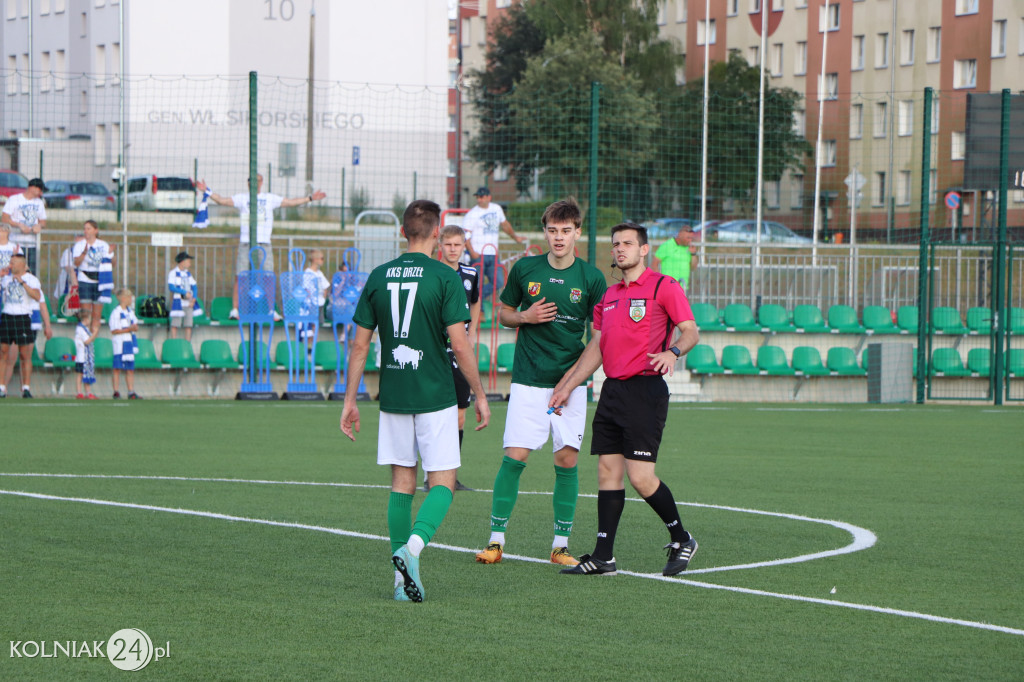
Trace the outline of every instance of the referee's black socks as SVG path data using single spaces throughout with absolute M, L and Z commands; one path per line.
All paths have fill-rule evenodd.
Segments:
M 625 497 L 625 490 L 598 490 L 598 531 L 596 545 L 592 556 L 602 561 L 611 561 L 614 557 L 614 545 L 617 528 L 624 507 Z
M 665 524 L 670 533 L 671 541 L 682 544 L 690 541 L 690 535 L 683 527 L 673 495 L 662 480 L 657 490 L 651 496 L 644 498 Z

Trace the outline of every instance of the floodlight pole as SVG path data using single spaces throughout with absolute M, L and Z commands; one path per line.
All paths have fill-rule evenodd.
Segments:
M 708 31 L 710 12 L 710 0 L 705 0 L 705 13 L 704 18 L 705 24 L 703 78 L 702 136 L 701 159 L 701 211 L 700 220 L 701 232 L 700 263 L 705 262 L 705 252 L 706 236 L 705 227 L 707 220 L 707 176 L 708 154 L 708 122 L 709 100 L 709 48 Z
M 763 229 L 763 191 L 764 141 L 765 78 L 765 55 L 767 34 L 769 5 L 772 0 L 761 0 L 761 34 L 759 68 L 759 82 L 758 139 L 756 181 L 756 223 L 755 246 L 755 289 L 753 293 L 755 297 L 754 305 L 757 305 L 757 298 L 760 294 L 761 236 Z
M 817 90 L 818 112 L 818 120 L 816 140 L 813 230 L 812 257 L 812 265 L 817 265 L 819 232 L 821 219 L 820 212 L 821 188 L 820 190 L 824 102 L 823 92 L 825 85 L 827 48 L 829 28 L 828 21 L 829 8 L 830 4 L 829 0 L 825 0 L 824 9 L 824 17 L 823 28 L 823 33 L 820 75 Z

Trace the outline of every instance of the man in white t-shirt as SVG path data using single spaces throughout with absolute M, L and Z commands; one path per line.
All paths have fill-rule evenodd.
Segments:
M 319 190 L 308 196 L 289 198 L 284 198 L 275 194 L 261 192 L 264 176 L 257 174 L 257 243 L 265 249 L 266 256 L 262 269 L 274 271 L 274 263 L 270 246 L 273 227 L 273 211 L 279 207 L 296 207 L 324 199 L 327 193 Z M 209 199 L 219 205 L 237 208 L 240 213 L 240 242 L 236 262 L 236 273 L 251 269 L 249 252 L 250 248 L 250 229 L 249 225 L 250 211 L 250 192 L 240 193 L 227 197 L 211 192 Z M 238 319 L 238 290 L 236 277 L 233 289 L 231 319 Z M 196 184 L 196 190 L 200 193 L 206 192 L 208 188 L 204 180 Z M 275 320 L 279 316 L 275 312 Z
M 0 315 L 0 381 L 4 381 L 9 371 L 13 370 L 14 359 L 7 356 L 11 346 L 17 346 L 20 359 L 23 398 L 31 398 L 30 385 L 32 370 L 32 353 L 36 338 L 36 326 L 43 328 L 47 339 L 51 338 L 52 334 L 48 315 L 41 315 L 41 305 L 44 301 L 40 281 L 27 270 L 26 257 L 17 253 L 10 260 L 10 273 L 0 279 L 0 291 L 2 291 L 3 305 Z M 0 398 L 7 397 L 6 385 L 0 385 Z M 39 324 L 35 322 L 34 318 L 40 318 Z
M 484 300 L 491 297 L 493 291 L 500 291 L 504 284 L 504 274 L 497 266 L 500 229 L 504 231 L 519 244 L 523 244 L 527 239 L 517 234 L 506 217 L 500 205 L 491 202 L 491 191 L 486 187 L 480 187 L 475 194 L 477 205 L 468 211 L 464 218 L 462 226 L 466 233 L 466 247 L 474 264 L 483 258 L 483 267 L 481 278 L 483 283 L 481 293 Z
M 40 233 L 46 226 L 46 217 L 45 203 L 41 197 L 47 189 L 41 178 L 33 178 L 24 192 L 8 198 L 0 215 L 0 220 L 11 227 L 11 241 L 19 245 L 26 256 L 29 270 L 35 272 L 37 264 L 37 246 Z

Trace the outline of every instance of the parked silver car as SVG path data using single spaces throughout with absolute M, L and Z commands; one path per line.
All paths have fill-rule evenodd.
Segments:
M 116 208 L 116 203 L 113 194 L 102 184 L 98 182 L 77 182 L 62 180 L 47 180 L 47 191 L 42 196 L 48 208 L 87 209 L 107 209 L 112 210 Z
M 710 227 L 706 229 L 708 239 L 722 242 L 755 243 L 757 239 L 757 222 L 753 220 L 732 220 Z M 813 240 L 797 234 L 781 223 L 770 221 L 762 221 L 761 243 L 802 244 L 811 244 Z

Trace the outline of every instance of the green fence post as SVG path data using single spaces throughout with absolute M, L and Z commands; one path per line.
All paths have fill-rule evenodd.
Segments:
M 1005 328 L 1008 312 L 1005 301 L 1006 279 L 1007 202 L 1008 194 L 1010 119 L 1010 89 L 1002 89 L 1001 110 L 1000 159 L 998 201 L 997 237 L 993 262 L 996 266 L 993 302 L 994 313 L 993 318 L 995 334 L 994 383 L 995 405 L 1003 405 L 1005 334 Z
M 929 290 L 931 270 L 928 266 L 929 243 L 930 239 L 929 228 L 930 161 L 931 139 L 931 109 L 933 102 L 933 89 L 927 86 L 924 91 L 921 178 L 920 215 L 920 239 L 918 285 L 918 337 L 917 360 L 918 373 L 916 397 L 918 403 L 922 405 L 925 401 L 926 385 L 928 381 L 928 352 L 926 346 L 928 339 L 929 306 L 930 302 Z
M 249 71 L 249 153 L 250 157 L 249 170 L 249 193 L 250 197 L 249 212 L 249 247 L 254 249 L 257 245 L 258 193 L 257 178 L 258 172 L 258 157 L 257 134 L 258 118 L 257 103 L 258 81 L 256 71 Z
M 40 148 L 39 153 L 39 162 L 38 177 L 45 179 L 44 168 L 44 150 Z
M 194 182 L 199 180 L 198 167 L 198 157 L 194 158 L 193 181 Z M 195 192 L 193 192 L 193 215 L 197 211 L 198 198 Z
M 591 85 L 590 157 L 589 162 L 588 215 L 588 262 L 592 265 L 596 265 L 597 251 L 596 245 L 597 235 L 597 221 L 598 207 L 597 203 L 598 187 L 598 153 L 599 131 L 599 105 L 600 83 L 595 81 Z M 593 375 L 588 382 L 587 395 L 588 402 L 593 400 Z M 592 335 L 589 328 L 586 335 L 588 343 Z

